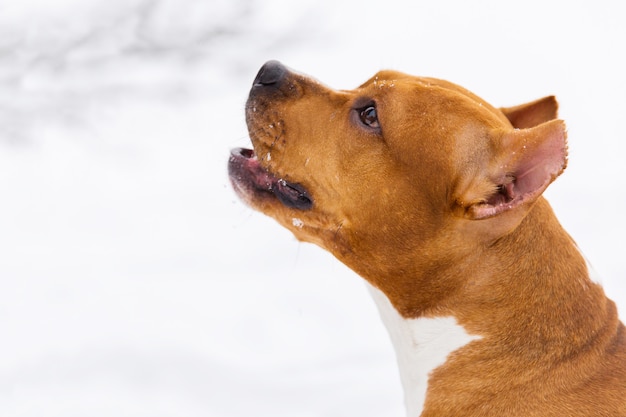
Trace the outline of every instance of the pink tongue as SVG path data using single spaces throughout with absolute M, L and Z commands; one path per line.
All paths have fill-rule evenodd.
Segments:
M 270 191 L 274 190 L 276 183 L 280 180 L 261 167 L 257 158 L 254 156 L 246 160 L 246 164 L 248 167 L 249 171 L 252 175 L 252 179 L 257 188 L 264 190 Z
M 250 179 L 257 189 L 273 193 L 279 201 L 288 207 L 303 210 L 307 210 L 312 207 L 313 201 L 304 187 L 298 184 L 292 183 L 273 175 L 261 166 L 257 158 L 252 150 L 240 150 L 240 155 L 246 158 L 244 162 L 248 171 L 251 175 Z

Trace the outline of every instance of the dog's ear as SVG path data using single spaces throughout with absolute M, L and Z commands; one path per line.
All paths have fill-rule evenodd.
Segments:
M 557 118 L 558 108 L 558 104 L 554 96 L 548 96 L 535 101 L 512 107 L 502 107 L 500 109 L 515 128 L 522 129 L 531 128 L 546 122 Z
M 466 185 L 462 195 L 457 198 L 457 205 L 463 208 L 463 217 L 475 220 L 481 220 L 512 212 L 519 213 L 514 217 L 521 220 L 527 210 L 515 210 L 520 207 L 529 207 L 543 192 L 547 187 L 567 166 L 567 148 L 565 123 L 561 120 L 553 120 L 529 129 L 517 129 L 496 135 L 494 146 L 494 153 L 485 167 L 481 167 L 481 172 Z

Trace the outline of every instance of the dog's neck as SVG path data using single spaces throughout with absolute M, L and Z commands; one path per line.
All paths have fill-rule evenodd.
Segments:
M 521 224 L 512 232 L 492 242 L 471 247 L 455 258 L 444 252 L 446 263 L 440 262 L 433 267 L 421 261 L 422 253 L 415 253 L 415 267 L 402 274 L 396 273 L 376 282 L 376 271 L 370 282 L 385 293 L 397 311 L 405 318 L 448 315 L 457 317 L 466 324 L 473 326 L 471 333 L 484 334 L 497 320 L 500 327 L 515 318 L 525 319 L 542 311 L 552 318 L 552 330 L 571 321 L 569 315 L 580 315 L 581 308 L 589 308 L 584 317 L 592 322 L 605 317 L 604 306 L 608 302 L 601 287 L 590 279 L 587 263 L 572 239 L 560 225 L 547 201 L 541 197 Z M 367 270 L 360 269 L 361 275 L 367 279 L 370 275 Z M 517 312 L 516 317 L 509 317 L 511 309 Z M 440 287 L 445 287 L 446 291 L 442 297 Z M 591 328 L 581 326 L 584 332 Z
M 481 387 L 482 393 L 498 391 L 497 385 L 515 378 L 520 381 L 549 379 L 548 371 L 537 364 L 558 362 L 580 352 L 588 352 L 589 345 L 602 350 L 615 339 L 619 326 L 614 304 L 606 299 L 601 288 L 590 280 L 586 262 L 571 239 L 558 223 L 544 199 L 537 206 L 528 221 L 510 235 L 502 239 L 484 254 L 484 267 L 468 271 L 489 271 L 472 276 L 469 272 L 463 278 L 466 284 L 452 299 L 423 316 L 412 318 L 401 315 L 384 293 L 372 287 L 372 292 L 396 351 L 409 416 L 420 416 L 425 403 L 427 391 L 438 390 L 434 398 L 446 398 L 446 406 L 461 412 L 467 401 L 472 401 L 471 387 Z M 456 404 L 457 397 L 448 395 L 456 380 L 465 381 L 463 400 Z M 571 368 L 566 381 L 577 384 L 576 369 Z M 494 362 L 490 365 L 483 359 L 489 355 Z M 420 294 L 420 288 L 414 288 L 413 293 Z M 472 347 L 460 349 L 473 341 Z M 449 360 L 455 350 L 454 361 Z M 539 368 L 543 374 L 535 374 Z M 493 368 L 494 363 L 503 364 Z

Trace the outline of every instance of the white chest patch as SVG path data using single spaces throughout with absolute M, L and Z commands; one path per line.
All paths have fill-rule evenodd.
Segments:
M 409 319 L 402 317 L 392 305 L 387 297 L 380 290 L 368 285 L 371 293 L 379 309 L 383 323 L 387 328 L 396 353 L 401 380 L 404 390 L 405 403 L 408 417 L 418 417 L 422 412 L 428 386 L 429 375 L 435 369 L 445 363 L 447 358 L 450 353 L 481 337 L 468 334 L 463 327 L 459 325 L 454 317 L 423 318 Z

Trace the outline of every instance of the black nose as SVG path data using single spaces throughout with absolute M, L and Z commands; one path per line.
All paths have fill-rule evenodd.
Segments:
M 278 86 L 285 77 L 289 70 L 282 64 L 278 61 L 273 60 L 267 62 L 262 66 L 257 75 L 254 81 L 253 86 Z

